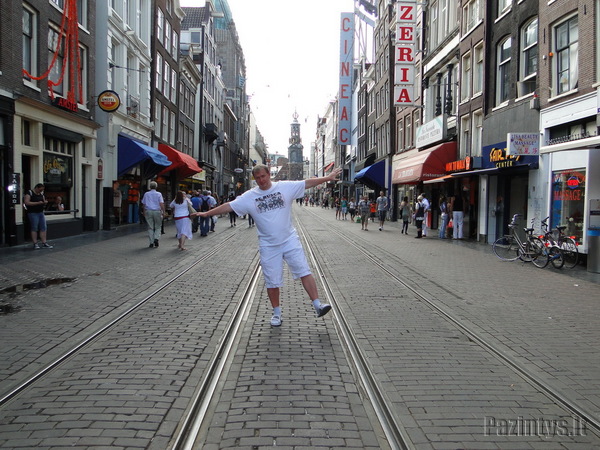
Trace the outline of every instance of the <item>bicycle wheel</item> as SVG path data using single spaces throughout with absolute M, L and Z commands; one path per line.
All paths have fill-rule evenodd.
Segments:
M 554 246 L 549 249 L 550 250 L 549 255 L 550 261 L 551 261 L 554 268 L 558 269 L 562 268 L 565 263 L 563 252 L 560 248 Z
M 513 235 L 506 235 L 497 239 L 493 244 L 493 251 L 498 258 L 505 261 L 512 261 L 516 260 L 519 256 L 518 249 L 518 244 L 515 239 Z
M 578 248 L 576 243 L 574 239 L 565 237 L 560 239 L 559 244 L 560 249 L 562 250 L 564 262 L 564 266 L 569 269 L 573 268 L 578 264 L 579 258 Z
M 547 248 L 542 240 L 536 237 L 530 236 L 525 243 L 525 252 L 527 259 L 523 257 L 521 258 L 526 261 L 531 261 L 536 267 L 541 268 L 545 268 L 548 264 L 550 260 L 549 257 L 549 249 Z

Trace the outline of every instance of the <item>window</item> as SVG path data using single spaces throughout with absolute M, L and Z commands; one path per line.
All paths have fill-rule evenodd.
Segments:
M 565 93 L 576 88 L 578 83 L 578 27 L 577 16 L 574 16 L 555 27 L 554 31 L 555 45 L 555 70 L 556 80 L 554 84 L 557 94 Z
M 22 143 L 25 146 L 31 146 L 32 144 L 31 135 L 32 137 L 31 130 L 31 124 L 28 120 L 22 119 L 21 125 Z
M 64 92 L 64 87 L 67 74 L 63 71 L 64 59 L 64 35 L 61 39 L 59 32 L 52 27 L 50 27 L 48 33 L 48 62 L 50 65 L 56 55 L 56 59 L 52 67 L 48 77 L 48 83 L 52 82 L 52 89 L 54 92 L 62 95 Z
M 577 241 L 581 242 L 584 231 L 583 226 L 584 218 L 582 213 L 585 208 L 585 197 L 586 171 L 583 167 L 582 169 L 577 169 L 553 171 L 552 181 L 551 226 L 566 225 L 565 233 L 568 235 L 573 235 L 577 237 Z
M 512 5 L 512 0 L 499 0 L 498 3 L 498 17 L 502 16 L 505 13 L 509 10 Z
M 79 92 L 76 92 L 75 94 L 79 103 L 87 109 L 87 91 L 88 69 L 88 50 L 86 46 L 80 45 L 79 52 L 79 77 L 77 85 L 81 84 L 81 96 L 79 96 Z
M 462 58 L 461 68 L 460 91 L 460 96 L 461 102 L 468 100 L 471 96 L 471 78 L 472 74 L 471 67 L 471 52 L 464 54 Z
M 162 61 L 162 57 L 158 52 L 156 55 L 156 73 L 155 86 L 158 91 L 162 91 L 162 85 L 163 81 L 162 70 L 163 65 Z
M 482 92 L 483 88 L 483 78 L 484 58 L 483 43 L 480 43 L 474 47 L 474 53 L 473 88 L 473 95 L 478 94 Z
M 164 15 L 161 9 L 158 8 L 156 22 L 157 20 L 157 38 L 159 42 L 163 43 L 163 39 L 164 33 L 163 31 L 164 27 Z
M 170 22 L 167 20 L 165 21 L 164 42 L 164 46 L 165 50 L 169 53 L 171 52 L 171 45 L 172 31 Z
M 162 105 L 160 101 L 156 100 L 155 106 L 154 131 L 157 137 L 161 137 L 162 114 Z
M 470 0 L 463 8 L 463 34 L 466 34 L 470 31 L 477 26 L 480 20 L 480 4 L 479 0 Z
M 470 155 L 471 136 L 470 135 L 470 119 L 469 115 L 461 116 L 460 127 L 460 138 L 459 159 L 463 159 Z
M 409 114 L 405 118 L 405 127 L 406 131 L 405 133 L 406 147 L 411 149 L 414 145 L 414 137 L 412 125 L 412 118 Z
M 472 126 L 472 139 L 473 143 L 471 149 L 471 156 L 482 156 L 482 150 L 483 122 L 483 111 L 479 110 L 473 113 Z
M 538 58 L 538 51 L 537 47 L 538 39 L 538 19 L 534 18 L 521 29 L 521 53 L 520 82 L 518 86 L 518 96 L 520 97 L 534 92 L 536 87 L 535 76 L 537 72 Z
M 403 151 L 405 147 L 404 138 L 403 120 L 402 118 L 397 121 L 397 136 L 398 144 L 397 153 L 399 153 Z
M 511 38 L 509 37 L 500 42 L 497 48 L 497 64 L 496 97 L 496 105 L 499 105 L 509 100 L 510 84 Z
M 168 128 L 170 117 L 170 110 L 166 107 L 168 106 L 163 105 L 162 120 L 162 128 L 161 132 L 162 138 L 163 140 L 168 141 L 169 137 L 168 132 L 169 132 Z
M 170 86 L 171 69 L 169 63 L 168 65 L 168 61 L 164 60 L 164 81 L 163 86 L 161 90 L 162 94 L 168 99 L 169 98 Z
M 177 101 L 177 73 L 175 69 L 171 69 L 171 81 L 170 96 L 171 100 L 175 105 Z
M 22 42 L 23 52 L 22 61 L 23 67 L 30 75 L 35 76 L 37 75 L 37 66 L 38 54 L 37 41 L 38 19 L 36 13 L 24 5 L 22 22 L 23 30 Z M 25 81 L 33 81 L 30 77 L 24 74 Z

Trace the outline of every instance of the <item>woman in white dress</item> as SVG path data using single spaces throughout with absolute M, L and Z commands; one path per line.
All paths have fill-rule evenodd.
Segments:
M 192 223 L 190 217 L 190 208 L 192 205 L 189 199 L 188 199 L 183 191 L 178 191 L 175 200 L 172 201 L 170 205 L 177 230 L 177 237 L 179 241 L 179 249 L 183 251 L 187 249 L 184 246 L 186 238 L 192 240 Z

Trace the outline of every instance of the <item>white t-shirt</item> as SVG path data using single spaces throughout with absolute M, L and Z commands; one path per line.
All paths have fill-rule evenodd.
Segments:
M 298 181 L 285 181 L 273 182 L 271 188 L 267 190 L 262 190 L 258 187 L 249 190 L 229 203 L 236 214 L 241 215 L 250 214 L 255 221 L 259 239 L 259 246 L 264 247 L 278 246 L 286 242 L 297 234 L 292 222 L 291 210 L 294 199 L 304 197 L 305 185 L 305 180 Z

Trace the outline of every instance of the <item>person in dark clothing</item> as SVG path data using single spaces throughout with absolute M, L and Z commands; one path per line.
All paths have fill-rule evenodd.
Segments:
M 31 236 L 34 249 L 47 248 L 53 248 L 53 246 L 47 243 L 47 224 L 44 214 L 44 210 L 48 203 L 44 195 L 44 191 L 45 187 L 42 183 L 38 183 L 32 190 L 27 191 L 24 197 L 24 205 L 27 209 L 28 216 L 31 226 Z M 41 246 L 38 242 L 38 234 L 41 241 Z

